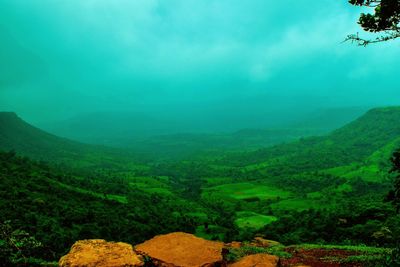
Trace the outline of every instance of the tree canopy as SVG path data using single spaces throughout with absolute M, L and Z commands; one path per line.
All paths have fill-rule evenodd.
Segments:
M 371 43 L 381 42 L 395 39 L 400 37 L 400 29 L 399 25 L 400 19 L 400 0 L 349 0 L 350 4 L 361 7 L 366 7 L 374 10 L 370 13 L 363 13 L 361 14 L 358 22 L 365 31 L 373 33 L 380 33 L 380 35 L 373 39 L 365 39 L 356 34 L 349 35 L 347 39 L 356 42 L 360 45 L 366 46 Z
M 392 171 L 395 175 L 394 180 L 394 188 L 393 190 L 389 192 L 389 197 L 388 195 L 389 200 L 393 203 L 397 210 L 397 212 L 400 212 L 400 149 L 393 153 L 392 160 L 391 158 L 392 164 Z

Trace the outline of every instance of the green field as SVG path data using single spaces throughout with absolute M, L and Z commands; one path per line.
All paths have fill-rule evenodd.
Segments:
M 245 211 L 241 211 L 243 212 L 236 212 L 237 218 L 235 222 L 239 228 L 250 228 L 255 229 L 257 230 L 262 228 L 266 225 L 271 223 L 277 220 L 277 218 L 273 216 L 268 216 L 260 214 L 253 212 Z
M 274 199 L 281 198 L 285 198 L 290 197 L 291 193 L 287 191 L 266 185 L 253 183 L 241 183 L 229 184 L 221 185 L 208 188 L 205 188 L 203 192 L 203 196 L 213 196 L 225 198 L 232 198 L 238 200 L 254 199 L 257 198 L 260 200 Z
M 173 195 L 168 184 L 168 177 L 163 176 L 159 177 L 147 177 L 143 176 L 145 177 L 131 177 L 128 179 L 130 187 L 135 187 L 148 193 L 154 193 L 166 195 Z
M 378 165 L 374 164 L 361 166 L 354 164 L 353 165 L 337 167 L 322 171 L 325 173 L 339 177 L 345 178 L 349 180 L 360 178 L 368 182 L 380 182 L 384 179 L 387 172 L 381 170 Z

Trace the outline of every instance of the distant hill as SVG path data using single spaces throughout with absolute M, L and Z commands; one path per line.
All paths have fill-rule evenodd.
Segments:
M 368 108 L 348 107 L 334 108 L 321 109 L 308 113 L 304 111 L 284 110 L 264 113 L 255 110 L 253 116 L 243 117 L 239 114 L 232 113 L 228 118 L 223 117 L 217 110 L 214 115 L 200 113 L 191 115 L 181 113 L 174 116 L 164 117 L 164 114 L 151 114 L 130 111 L 122 112 L 111 111 L 107 112 L 96 112 L 78 115 L 68 120 L 40 125 L 42 129 L 60 136 L 87 143 L 118 147 L 129 147 L 149 152 L 158 151 L 165 155 L 180 154 L 192 154 L 201 150 L 216 149 L 251 149 L 274 145 L 307 136 L 325 134 L 344 125 L 353 120 L 365 112 Z M 155 145 L 160 147 L 154 151 Z M 177 150 L 176 146 L 181 146 Z
M 145 139 L 129 142 L 126 146 L 131 148 L 138 152 L 145 153 L 157 157 L 174 159 L 194 156 L 198 155 L 214 153 L 215 155 L 229 151 L 245 151 L 257 149 L 263 147 L 268 147 L 279 144 L 296 140 L 302 137 L 306 137 L 320 134 L 319 130 L 298 129 L 286 128 L 281 128 L 277 129 L 247 129 L 232 133 L 224 133 L 216 134 L 206 133 L 200 134 L 190 133 L 153 136 Z
M 297 128 L 310 129 L 319 130 L 319 132 L 328 133 L 333 130 L 337 129 L 353 121 L 367 112 L 370 109 L 366 107 L 343 107 L 341 108 L 331 108 L 321 109 L 313 112 L 309 114 L 306 118 L 292 124 L 292 127 Z
M 352 121 L 367 111 L 366 107 L 348 107 L 346 108 L 334 108 L 317 110 L 309 114 L 307 118 L 298 119 L 296 122 L 288 124 L 284 126 L 261 129 L 244 129 L 230 133 L 190 133 L 180 134 L 158 135 L 153 136 L 139 140 L 133 140 L 124 144 L 124 146 L 133 148 L 138 151 L 163 157 L 176 158 L 181 158 L 203 153 L 212 152 L 216 155 L 219 152 L 224 153 L 228 151 L 246 151 L 253 150 L 290 142 L 307 137 L 324 135 Z
M 298 173 L 303 171 L 318 170 L 337 166 L 341 166 L 356 162 L 360 162 L 366 159 L 378 150 L 393 142 L 400 137 L 400 107 L 389 107 L 369 110 L 365 115 L 337 130 L 325 136 L 304 138 L 298 141 L 286 144 L 279 145 L 269 148 L 257 150 L 256 152 L 241 153 L 231 156 L 229 156 L 222 160 L 225 164 L 236 164 L 236 166 L 245 166 L 249 170 L 262 170 L 266 173 L 283 175 L 286 173 Z
M 94 113 L 81 114 L 66 120 L 42 125 L 41 127 L 47 131 L 55 134 L 61 136 L 86 143 L 122 147 L 134 140 L 140 138 L 170 133 L 175 126 L 174 121 L 157 119 L 140 113 L 118 112 L 92 112 Z
M 68 163 L 73 166 L 80 165 L 101 165 L 106 166 L 123 159 L 127 160 L 128 158 L 135 159 L 134 155 L 128 153 L 124 151 L 98 146 L 84 144 L 50 134 L 29 124 L 12 112 L 0 112 L 0 150 L 4 151 L 8 151 L 12 150 L 21 155 L 27 156 L 34 159 L 62 163 Z

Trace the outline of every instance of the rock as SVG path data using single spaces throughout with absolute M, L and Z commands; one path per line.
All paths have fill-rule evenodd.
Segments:
M 241 242 L 233 241 L 229 243 L 227 243 L 226 242 L 225 247 L 230 248 L 238 248 L 242 247 L 242 243 Z
M 232 267 L 277 267 L 278 265 L 279 258 L 275 256 L 264 254 L 254 254 L 256 255 L 252 255 L 246 256 L 239 260 L 239 261 L 228 266 Z
M 72 247 L 69 253 L 61 258 L 59 261 L 59 266 L 62 267 L 129 267 L 143 266 L 143 262 L 140 256 L 135 253 L 131 245 L 124 243 L 106 242 L 105 240 L 96 239 L 92 240 L 84 240 L 76 242 Z
M 265 239 L 261 237 L 255 237 L 251 243 L 249 244 L 252 246 L 259 247 L 263 247 L 265 248 L 273 246 L 280 245 L 280 243 L 275 241 Z
M 138 254 L 150 257 L 156 266 L 171 267 L 179 266 L 180 267 L 212 267 L 221 264 L 223 260 L 222 251 L 224 244 L 220 242 L 215 242 L 206 240 L 196 237 L 193 235 L 180 232 L 156 236 L 154 238 L 136 246 L 135 248 Z

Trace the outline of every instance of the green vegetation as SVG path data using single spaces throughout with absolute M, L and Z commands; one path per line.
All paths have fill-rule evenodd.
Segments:
M 237 212 L 237 218 L 235 221 L 239 228 L 251 228 L 257 230 L 258 230 L 271 223 L 277 220 L 277 218 L 273 216 L 268 216 L 255 213 L 253 212 L 243 211 L 241 212 Z
M 242 247 L 229 249 L 229 253 L 227 254 L 226 259 L 231 262 L 233 262 L 243 257 L 248 255 L 261 254 L 266 254 L 275 255 L 281 258 L 289 258 L 293 255 L 285 251 L 285 246 L 281 245 L 276 245 L 269 247 L 257 247 L 253 246 L 250 244 L 246 244 Z
M 352 35 L 348 36 L 348 40 L 355 41 L 360 45 L 365 46 L 371 43 L 376 43 L 383 42 L 395 39 L 400 37 L 399 23 L 400 9 L 400 5 L 398 1 L 388 0 L 348 0 L 353 5 L 373 9 L 373 12 L 362 13 L 359 19 L 359 23 L 365 31 L 376 33 L 382 33 L 382 35 L 374 39 L 364 39 L 356 35 Z
M 269 199 L 284 198 L 289 196 L 290 194 L 289 192 L 276 188 L 260 184 L 248 183 L 237 183 L 233 184 L 228 184 L 216 186 L 215 187 L 205 188 L 203 194 L 206 195 L 210 195 L 216 197 L 228 198 L 232 198 L 242 200 L 249 200 L 247 201 L 256 200 L 264 200 Z
M 29 234 L 42 245 L 28 250 L 25 256 L 35 260 L 56 261 L 76 240 L 88 238 L 100 238 L 127 242 L 135 244 L 158 234 L 175 231 L 185 231 L 206 238 L 226 241 L 239 240 L 251 240 L 257 233 L 286 245 L 312 243 L 318 246 L 342 245 L 386 247 L 390 250 L 354 255 L 349 260 L 376 262 L 394 248 L 400 234 L 400 217 L 392 205 L 383 201 L 392 187 L 393 180 L 397 180 L 396 172 L 391 172 L 390 156 L 400 145 L 399 109 L 395 108 L 374 109 L 354 122 L 325 136 L 304 138 L 296 141 L 254 151 L 227 151 L 221 154 L 204 151 L 193 157 L 179 158 L 140 159 L 130 152 L 84 145 L 49 135 L 26 124 L 16 117 L 6 116 L 1 127 L 6 130 L 0 134 L 0 148 L 17 152 L 0 152 L 0 216 L 13 229 Z M 289 252 L 283 246 L 261 251 L 287 257 Z M 232 257 L 257 252 L 261 248 L 247 248 L 231 252 Z M 2 256 L 10 260 L 21 259 L 9 247 L 2 250 Z M 398 198 L 396 188 L 389 197 L 395 204 Z M 7 243 L 7 237 L 0 237 L 3 248 Z M 28 141 L 22 144 L 16 139 Z M 47 163 L 35 161 L 45 159 Z M 30 159 L 18 155 L 28 155 Z M 303 249 L 310 247 L 304 244 Z
M 65 253 L 76 240 L 101 237 L 108 240 L 126 241 L 132 243 L 140 242 L 157 234 L 180 230 L 194 232 L 194 226 L 189 217 L 184 215 L 193 209 L 189 204 L 177 198 L 170 198 L 155 194 L 148 194 L 137 189 L 126 189 L 126 201 L 115 201 L 113 196 L 104 191 L 102 197 L 97 193 L 103 182 L 94 180 L 87 182 L 84 189 L 69 186 L 67 187 L 60 184 L 62 180 L 68 181 L 75 178 L 63 175 L 46 165 L 15 156 L 13 153 L 0 153 L 0 167 L 1 173 L 0 194 L 0 218 L 7 218 L 12 227 L 33 235 L 43 246 L 35 252 L 31 252 L 33 257 L 49 260 L 56 260 Z M 107 182 L 109 187 L 118 190 L 121 184 L 108 178 Z

